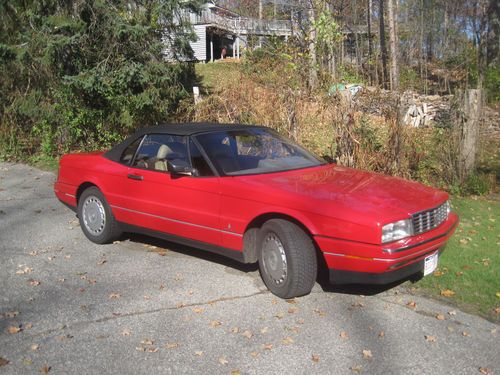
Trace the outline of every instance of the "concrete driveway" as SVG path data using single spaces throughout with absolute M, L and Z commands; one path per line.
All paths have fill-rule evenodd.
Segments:
M 500 372 L 500 345 L 498 325 L 431 300 L 410 295 L 401 286 L 385 290 L 369 288 L 323 288 L 317 284 L 310 295 L 290 301 L 282 301 L 266 291 L 255 266 L 243 266 L 229 260 L 194 249 L 137 236 L 110 245 L 100 246 L 89 242 L 82 233 L 74 213 L 57 201 L 51 189 L 55 175 L 23 165 L 0 163 L 0 373 L 16 374 L 48 372 L 52 374 L 144 373 L 275 374 L 353 374 L 475 374 Z

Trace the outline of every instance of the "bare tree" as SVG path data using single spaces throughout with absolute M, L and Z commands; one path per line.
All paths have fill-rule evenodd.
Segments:
M 315 17 L 315 12 L 313 0 L 309 0 L 308 3 L 309 32 L 309 54 L 310 58 L 309 79 L 309 85 L 311 89 L 316 89 L 318 79 L 317 68 L 316 40 L 316 31 L 314 27 Z
M 379 30 L 380 30 L 379 34 L 381 54 L 382 64 L 382 76 L 383 87 L 387 90 L 388 72 L 388 54 L 387 50 L 385 32 L 384 9 L 384 0 L 379 0 Z
M 399 80 L 398 57 L 398 49 L 399 39 L 397 33 L 397 21 L 395 15 L 395 11 L 394 0 L 388 0 L 388 19 L 389 25 L 390 47 L 391 60 L 390 73 L 390 82 L 392 90 L 398 90 L 399 86 Z

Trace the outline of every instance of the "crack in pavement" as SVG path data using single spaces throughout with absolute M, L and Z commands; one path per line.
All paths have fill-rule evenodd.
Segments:
M 0 202 L 15 201 L 26 201 L 30 200 L 47 199 L 54 199 L 54 197 L 52 196 L 50 197 L 42 197 L 24 198 L 16 198 L 0 199 Z
M 128 317 L 132 317 L 156 313 L 165 311 L 182 310 L 189 307 L 211 305 L 216 303 L 246 299 L 259 295 L 269 294 L 269 290 L 260 289 L 259 291 L 251 294 L 240 296 L 222 297 L 218 299 L 201 302 L 197 302 L 186 304 L 182 304 L 182 306 L 173 306 L 165 307 L 149 310 L 138 311 L 126 313 L 115 313 L 118 315 L 107 316 L 93 320 L 76 322 L 69 325 L 64 325 L 59 328 L 55 328 L 33 334 L 30 338 L 48 335 L 60 331 L 72 329 L 77 329 L 87 325 L 115 320 Z

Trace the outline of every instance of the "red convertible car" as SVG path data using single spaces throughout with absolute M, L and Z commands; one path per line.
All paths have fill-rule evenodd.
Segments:
M 328 163 L 266 127 L 237 125 L 203 124 L 182 124 L 150 127 L 139 131 L 109 151 L 66 155 L 61 160 L 55 192 L 59 199 L 77 212 L 82 230 L 88 239 L 99 244 L 108 243 L 116 239 L 124 232 L 139 232 L 221 254 L 245 263 L 258 262 L 262 278 L 269 290 L 281 298 L 288 298 L 308 294 L 315 283 L 319 263 L 327 265 L 331 283 L 388 283 L 417 274 L 427 275 L 435 270 L 439 256 L 458 223 L 458 216 L 451 211 L 447 193 L 417 183 Z

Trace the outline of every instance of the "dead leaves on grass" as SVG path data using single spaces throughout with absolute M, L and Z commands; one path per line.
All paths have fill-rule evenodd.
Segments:
M 445 289 L 440 292 L 440 295 L 446 297 L 451 297 L 455 295 L 455 292 L 449 289 Z

